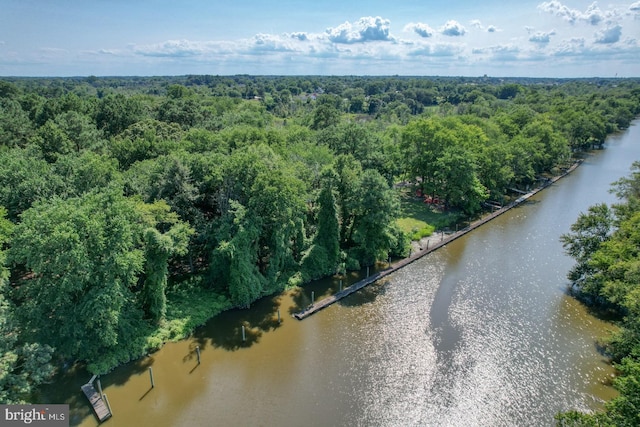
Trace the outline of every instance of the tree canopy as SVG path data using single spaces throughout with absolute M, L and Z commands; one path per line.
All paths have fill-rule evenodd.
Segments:
M 467 218 L 480 214 L 488 202 L 509 200 L 511 188 L 524 189 L 568 166 L 575 151 L 600 146 L 607 134 L 627 127 L 640 112 L 640 82 L 634 79 L 588 80 L 323 76 L 178 76 L 174 77 L 0 78 L 0 315 L 2 362 L 0 385 L 8 401 L 19 401 L 45 377 L 35 375 L 38 362 L 46 375 L 49 360 L 84 362 L 93 373 L 103 373 L 170 340 L 182 337 L 222 309 L 248 306 L 256 299 L 320 277 L 372 265 L 391 256 L 405 256 L 409 249 L 409 234 L 398 228 L 399 205 L 409 197 L 420 209 Z M 566 241 L 584 256 L 575 273 L 581 288 L 602 291 L 600 297 L 625 305 L 629 294 L 600 277 L 586 275 L 609 266 L 611 259 L 597 253 L 617 231 L 617 223 L 606 234 L 596 228 Z M 632 216 L 632 208 L 617 207 L 602 218 Z M 636 181 L 623 181 L 615 188 L 626 195 L 636 191 Z M 630 242 L 609 248 L 618 255 L 630 250 Z M 580 252 L 592 238 L 603 243 Z M 616 272 L 632 266 L 615 264 Z
M 581 214 L 569 233 L 561 237 L 567 252 L 578 262 L 568 275 L 578 295 L 591 303 L 607 307 L 618 315 L 620 328 L 610 339 L 606 349 L 616 363 L 620 376 L 614 380 L 614 385 L 621 395 L 606 403 L 606 411 L 590 415 L 573 412 L 558 415 L 558 424 L 570 425 L 634 426 L 640 424 L 640 413 L 637 409 L 640 404 L 640 205 L 640 162 L 634 162 L 630 176 L 622 179 L 613 185 L 613 190 L 620 198 L 620 202 L 611 207 L 601 204 L 591 207 L 588 213 Z

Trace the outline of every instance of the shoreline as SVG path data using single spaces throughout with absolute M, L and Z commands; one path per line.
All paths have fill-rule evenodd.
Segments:
M 409 256 L 393 264 L 386 269 L 373 274 L 332 295 L 310 305 L 298 312 L 291 315 L 296 319 L 301 320 L 327 307 L 361 289 L 385 277 L 459 238 L 523 203 L 538 193 L 574 171 L 583 161 L 579 159 L 574 162 L 569 168 L 562 173 L 547 180 L 541 185 L 537 187 L 508 204 L 499 209 L 472 222 L 466 227 L 453 233 L 447 234 L 442 231 L 439 240 L 437 234 L 435 233 L 418 241 L 416 246 L 412 241 L 412 250 Z M 414 253 L 413 249 L 417 246 L 420 250 Z M 423 249 L 423 243 L 427 245 Z

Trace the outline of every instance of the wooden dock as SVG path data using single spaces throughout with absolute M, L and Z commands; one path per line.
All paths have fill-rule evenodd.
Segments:
M 97 417 L 100 422 L 104 421 L 112 416 L 110 409 L 101 395 L 94 389 L 93 383 L 95 376 L 89 382 L 80 387 L 83 392 L 90 402 Z
M 554 183 L 574 170 L 580 165 L 581 161 L 577 161 L 573 165 L 560 175 L 548 180 L 541 186 L 523 195 L 514 201 L 500 209 L 472 223 L 467 227 L 445 237 L 443 234 L 441 241 L 426 249 L 412 254 L 407 258 L 401 260 L 395 263 L 389 268 L 375 273 L 364 279 L 357 282 L 341 291 L 310 305 L 298 313 L 292 315 L 299 320 L 301 320 L 325 308 L 370 284 L 375 282 L 438 249 L 459 238 L 528 200 L 540 191 Z

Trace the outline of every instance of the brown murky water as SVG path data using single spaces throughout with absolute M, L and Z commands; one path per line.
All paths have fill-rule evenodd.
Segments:
M 636 125 L 626 132 L 609 140 L 606 150 L 591 155 L 579 169 L 531 201 L 359 293 L 300 322 L 289 315 L 307 302 L 312 289 L 317 298 L 338 288 L 338 280 L 324 280 L 299 292 L 263 299 L 247 310 L 230 311 L 212 320 L 189 340 L 169 344 L 152 356 L 120 368 L 101 379 L 115 416 L 105 423 L 111 426 L 274 426 L 353 426 L 383 425 L 460 426 L 553 425 L 554 413 L 572 408 L 593 409 L 615 394 L 607 384 L 613 371 L 598 351 L 597 342 L 612 326 L 591 316 L 584 307 L 566 295 L 566 273 L 574 261 L 565 256 L 558 238 L 588 206 L 603 201 L 612 202 L 608 184 L 627 174 L 632 161 L 640 158 L 640 127 Z M 94 426 L 98 424 L 79 388 L 91 375 L 78 371 L 60 379 L 44 392 L 51 403 L 71 403 L 73 425 Z M 148 368 L 152 366 L 156 388 L 151 389 Z M 201 348 L 201 364 L 197 364 L 195 346 Z M 242 341 L 241 326 L 246 326 L 246 341 Z M 278 324 L 277 309 L 283 321 Z

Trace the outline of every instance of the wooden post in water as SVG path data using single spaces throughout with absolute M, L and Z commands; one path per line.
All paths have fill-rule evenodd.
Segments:
M 429 242 L 431 241 L 427 240 L 427 243 L 426 250 L 430 249 L 429 248 Z
M 367 270 L 366 277 L 369 277 L 369 266 L 367 266 Z
M 343 288 L 343 281 L 344 280 L 340 279 L 339 290 L 341 292 Z
M 150 380 L 151 384 L 151 388 L 153 388 L 155 387 L 153 374 L 152 367 L 149 367 Z
M 109 412 L 113 417 L 113 412 L 106 394 L 102 395 L 102 396 L 107 406 Z
M 315 298 L 315 294 L 314 291 L 312 291 L 311 296 L 311 305 L 315 304 L 314 303 Z
M 278 322 L 280 325 L 281 321 L 281 316 L 280 311 L 278 308 L 277 313 Z
M 201 358 L 200 350 L 199 346 L 196 346 L 197 361 L 198 365 L 201 363 L 200 357 Z
M 103 396 L 103 391 L 101 386 L 101 382 L 99 378 L 97 380 L 98 391 L 100 396 Z
M 245 341 L 246 341 L 246 338 L 245 327 L 246 326 L 242 325 L 242 340 Z

